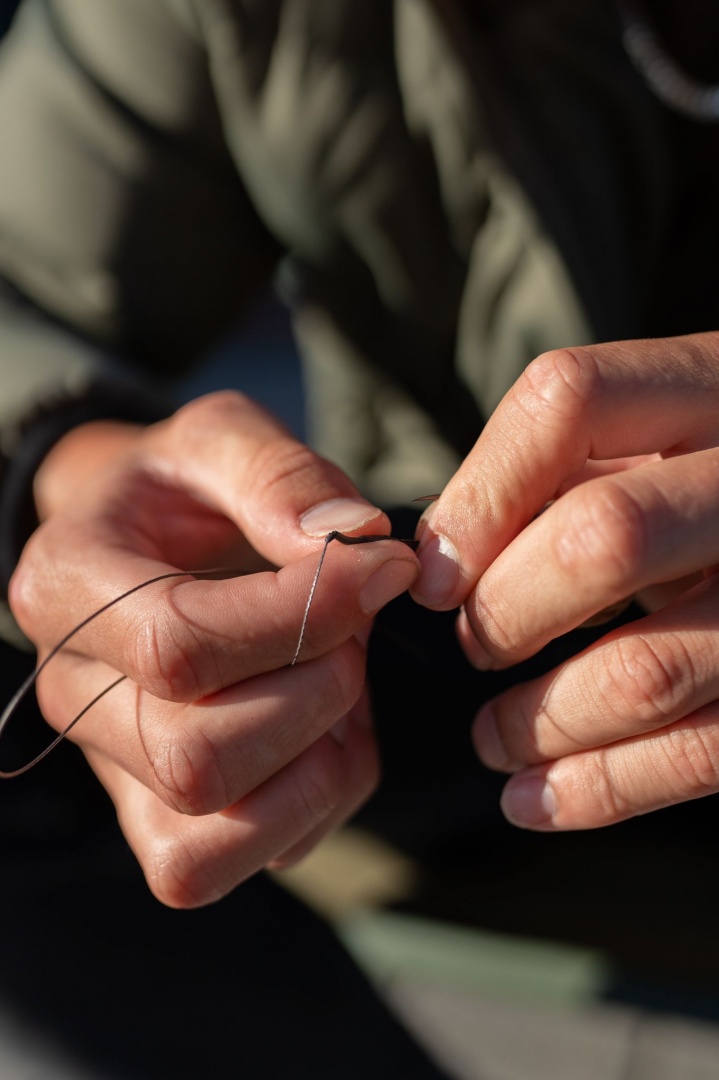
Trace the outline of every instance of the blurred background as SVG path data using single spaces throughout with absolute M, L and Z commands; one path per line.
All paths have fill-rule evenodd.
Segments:
M 17 5 L 17 0 L 0 0 L 0 33 L 4 33 L 9 25 Z

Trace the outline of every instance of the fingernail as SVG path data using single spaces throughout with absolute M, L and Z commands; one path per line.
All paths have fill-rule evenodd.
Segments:
M 408 589 L 416 578 L 418 570 L 416 561 L 408 559 L 401 559 L 393 558 L 384 563 L 370 576 L 361 589 L 359 596 L 360 608 L 364 614 L 373 614 L 390 601 Z
M 333 530 L 352 532 L 380 515 L 382 511 L 368 503 L 358 499 L 336 498 L 319 504 L 307 511 L 300 519 L 300 526 L 307 535 L 314 537 L 321 537 Z
M 459 557 L 454 546 L 448 538 L 440 534 L 433 535 L 419 548 L 418 555 L 421 565 L 421 572 L 412 590 L 415 597 L 422 602 L 429 604 L 439 604 L 450 598 L 456 590 L 460 575 Z
M 489 768 L 499 771 L 513 772 L 521 763 L 511 760 L 504 743 L 500 736 L 495 713 L 491 706 L 485 706 L 477 714 L 472 729 L 472 738 L 475 749 L 482 762 Z
M 533 827 L 551 824 L 557 809 L 556 795 L 545 775 L 528 772 L 512 777 L 504 789 L 500 802 L 503 813 L 510 822 L 520 827 Z

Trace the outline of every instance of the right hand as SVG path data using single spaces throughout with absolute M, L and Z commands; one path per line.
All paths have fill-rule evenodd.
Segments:
M 387 518 L 363 500 L 343 473 L 294 439 L 267 412 L 237 393 L 219 393 L 194 401 L 169 420 L 145 428 L 100 421 L 74 430 L 51 451 L 37 476 L 36 499 L 43 522 L 27 545 L 10 587 L 10 602 L 20 625 L 37 647 L 40 661 L 73 626 L 116 596 L 143 581 L 166 572 L 232 564 L 249 574 L 222 580 L 170 579 L 133 594 L 84 628 L 50 663 L 38 682 L 42 713 L 58 731 L 120 672 L 128 677 L 81 720 L 72 733 L 115 803 L 121 825 L 156 897 L 172 907 L 190 907 L 214 901 L 261 867 L 291 864 L 348 815 L 370 794 L 377 780 L 377 758 L 364 682 L 366 640 L 373 613 L 412 584 L 419 566 L 410 548 L 393 542 L 331 549 L 317 588 L 299 665 L 290 667 L 323 536 L 333 528 L 352 533 L 390 533 Z
M 481 670 L 504 669 L 538 653 L 546 644 L 627 597 L 637 596 L 652 613 L 617 627 L 541 677 L 509 688 L 482 707 L 474 723 L 474 741 L 483 763 L 511 775 L 502 795 L 502 809 L 513 824 L 544 831 L 595 828 L 719 791 L 719 333 L 714 331 L 681 337 L 607 343 L 547 353 L 533 361 L 494 412 L 473 449 L 424 520 L 419 554 L 424 567 L 414 594 L 429 607 L 445 611 L 462 604 L 457 630 L 468 659 Z

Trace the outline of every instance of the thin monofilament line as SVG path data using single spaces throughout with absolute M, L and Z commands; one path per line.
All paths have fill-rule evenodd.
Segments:
M 51 650 L 42 662 L 25 680 L 8 703 L 0 716 L 0 740 L 13 714 L 49 663 L 65 646 L 70 640 L 91 622 L 114 606 L 140 590 L 167 579 L 184 576 L 199 578 L 221 574 L 238 575 L 243 572 L 233 568 L 215 568 L 207 571 L 174 571 L 158 575 L 135 586 L 109 601 L 84 619 L 69 631 Z M 51 753 L 83 716 L 100 700 L 127 677 L 122 675 L 105 688 L 83 708 L 43 751 L 22 767 L 8 771 L 0 770 L 0 779 L 11 779 L 26 773 Z
M 52 742 L 29 762 L 14 770 L 6 771 L 0 770 L 0 779 L 13 779 L 31 770 L 53 751 L 66 737 L 71 730 L 93 706 L 120 683 L 126 680 L 127 676 L 122 675 L 106 687 L 91 700 L 55 738 Z M 0 737 L 4 727 L 15 708 L 35 682 L 37 675 L 34 671 L 32 676 L 28 678 L 9 704 L 0 719 Z
M 365 535 L 354 537 L 346 535 L 334 529 L 326 535 L 323 547 L 305 608 L 297 646 L 290 666 L 294 666 L 297 662 L 303 645 L 306 628 L 314 596 L 318 583 L 323 563 L 330 543 L 335 540 L 342 544 L 347 546 L 373 543 L 387 540 L 405 544 L 414 550 L 418 547 L 419 541 L 414 539 L 406 539 L 384 534 L 380 535 Z
M 236 568 L 215 568 L 203 571 L 174 571 L 160 574 L 137 585 L 109 601 L 84 619 L 69 631 L 51 650 L 42 662 L 25 680 L 0 715 L 0 740 L 13 714 L 49 663 L 67 644 L 70 640 L 95 619 L 133 594 L 161 581 L 184 576 L 199 579 L 222 575 L 227 577 L 242 576 L 245 572 Z M 418 540 L 397 538 L 390 535 L 367 535 L 355 537 L 347 536 L 337 531 L 333 531 L 327 534 L 314 576 L 304 612 L 296 649 L 290 667 L 297 663 L 304 641 L 307 623 L 327 550 L 330 543 L 335 540 L 345 545 L 356 545 L 388 540 L 402 543 L 414 549 L 418 546 Z M 51 742 L 48 746 L 29 762 L 14 770 L 0 771 L 0 779 L 12 779 L 27 773 L 52 752 L 86 713 L 107 694 L 128 677 L 121 675 L 96 695 Z
M 310 611 L 324 561 L 329 544 L 331 540 L 336 538 L 336 534 L 330 533 L 325 538 L 323 547 L 313 579 L 304 612 L 296 649 L 290 666 L 295 666 L 298 660 L 304 640 L 305 632 Z

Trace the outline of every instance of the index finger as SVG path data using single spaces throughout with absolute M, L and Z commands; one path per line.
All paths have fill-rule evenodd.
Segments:
M 705 448 L 716 440 L 719 385 L 719 335 L 701 334 L 678 338 L 623 342 L 554 351 L 534 360 L 498 406 L 468 457 L 424 518 L 419 553 L 423 569 L 411 593 L 426 606 L 447 610 L 462 604 L 490 563 L 587 462 L 661 452 L 665 455 Z

